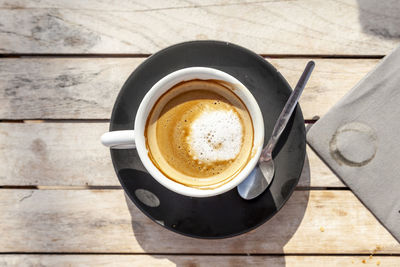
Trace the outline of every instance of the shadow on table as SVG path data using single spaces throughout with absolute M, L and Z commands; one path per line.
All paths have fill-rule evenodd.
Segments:
M 362 29 L 365 33 L 378 36 L 384 39 L 400 39 L 400 1 L 396 0 L 357 0 L 359 8 L 359 18 Z
M 143 218 L 143 215 L 126 195 L 126 200 L 132 220 L 132 226 L 134 237 L 146 253 L 158 254 L 165 254 L 163 255 L 152 255 L 152 257 L 162 260 L 169 260 L 179 266 L 195 265 L 206 262 L 212 264 L 243 265 L 259 261 L 260 265 L 264 263 L 261 257 L 252 258 L 246 257 L 232 257 L 226 254 L 242 254 L 243 256 L 254 254 L 284 254 L 284 247 L 291 239 L 296 232 L 304 216 L 307 207 L 309 196 L 309 190 L 296 190 L 288 201 L 281 210 L 266 223 L 247 233 L 235 237 L 223 239 L 198 239 L 184 236 L 168 230 L 156 224 L 161 222 L 156 223 L 146 218 Z M 310 168 L 307 154 L 300 179 L 303 186 L 307 188 L 310 184 Z M 285 257 L 272 257 L 267 260 L 275 266 L 286 266 Z M 157 200 L 148 195 L 142 199 L 150 205 L 157 206 Z M 205 254 L 203 257 L 179 257 L 175 254 Z M 205 255 L 217 255 L 224 254 L 224 256 L 218 257 L 210 257 Z M 175 213 L 172 206 L 167 212 Z M 150 177 L 149 181 L 154 180 Z M 165 255 L 166 254 L 174 254 L 176 255 Z

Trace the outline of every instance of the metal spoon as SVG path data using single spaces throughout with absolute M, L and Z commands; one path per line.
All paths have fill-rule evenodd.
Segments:
M 279 138 L 286 126 L 294 110 L 302 92 L 308 80 L 315 65 L 314 61 L 310 61 L 306 66 L 304 71 L 299 80 L 295 88 L 291 94 L 282 111 L 274 127 L 272 134 L 268 143 L 261 153 L 261 155 L 257 166 L 245 180 L 237 187 L 240 196 L 247 200 L 253 199 L 262 194 L 272 181 L 274 177 L 274 162 L 272 157 L 272 153 Z

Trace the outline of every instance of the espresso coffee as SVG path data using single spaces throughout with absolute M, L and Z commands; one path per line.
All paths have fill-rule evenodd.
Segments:
M 152 108 L 147 120 L 145 132 L 146 144 L 150 158 L 156 167 L 168 178 L 189 187 L 204 189 L 216 188 L 230 181 L 244 168 L 251 157 L 253 146 L 254 131 L 251 117 L 246 107 L 234 91 L 221 81 L 211 80 L 192 80 L 176 85 L 161 96 Z

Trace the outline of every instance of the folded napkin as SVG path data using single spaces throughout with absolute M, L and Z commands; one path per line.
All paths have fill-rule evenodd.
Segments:
M 325 115 L 313 125 L 307 134 L 307 140 L 309 144 L 322 159 L 333 171 L 354 193 L 361 201 L 400 243 L 400 46 L 381 61 L 379 65 L 364 78 Z

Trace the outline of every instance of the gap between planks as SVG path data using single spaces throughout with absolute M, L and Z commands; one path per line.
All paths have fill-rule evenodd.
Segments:
M 235 257 L 250 256 L 258 257 L 269 256 L 274 256 L 278 257 L 283 256 L 295 256 L 318 257 L 333 257 L 364 256 L 383 257 L 400 256 L 400 253 L 384 253 L 380 254 L 362 253 L 303 253 L 151 253 L 147 253 L 139 252 L 135 253 L 129 252 L 50 252 L 19 252 L 0 252 L 0 255 L 121 255 L 146 256 L 144 255 L 157 256 L 197 256 L 204 257 L 208 256 L 213 257 L 218 257 L 231 256 Z
M 108 119 L 37 119 L 21 120 L 15 119 L 17 120 L 7 119 L 2 119 L 4 120 L 0 120 L 0 123 L 108 123 L 111 121 Z
M 0 123 L 108 123 L 111 121 L 108 119 L 39 119 L 19 120 L 12 120 L 6 119 L 8 120 L 0 120 Z M 312 124 L 316 122 L 319 118 L 315 119 L 308 119 L 304 120 L 305 125 L 306 124 Z
M 122 186 L 106 186 L 108 185 L 100 186 L 91 185 L 83 186 L 72 186 L 74 185 L 68 186 L 55 186 L 35 185 L 3 185 L 5 186 L 0 186 L 0 190 L 3 189 L 19 189 L 24 190 L 28 189 L 33 190 L 123 190 Z
M 252 257 L 246 256 L 218 256 L 214 257 L 189 255 L 109 255 L 54 255 L 50 254 L 36 255 L 25 254 L 13 255 L 4 254 L 0 259 L 7 266 L 21 265 L 34 266 L 51 266 L 55 265 L 66 266 L 110 266 L 190 266 L 261 266 L 350 266 L 365 266 L 365 264 L 377 266 L 398 266 L 400 257 L 396 256 L 385 257 L 385 256 L 368 257 L 362 256 L 270 256 Z
M 0 54 L 0 58 L 148 58 L 154 54 L 103 54 L 99 53 L 93 54 L 55 54 L 51 53 L 49 54 L 43 53 L 36 54 Z M 382 54 L 370 55 L 361 55 L 321 54 L 258 54 L 262 57 L 267 58 L 274 58 L 279 59 L 292 58 L 329 59 L 380 59 L 386 56 Z
M 17 185 L 6 185 L 4 186 L 0 186 L 0 190 L 3 189 L 13 189 L 28 190 L 26 189 L 33 190 L 121 190 L 124 188 L 121 186 L 53 186 L 33 185 L 23 186 Z M 348 191 L 351 190 L 347 187 L 315 187 L 311 186 L 309 187 L 299 186 L 295 188 L 295 191 Z

